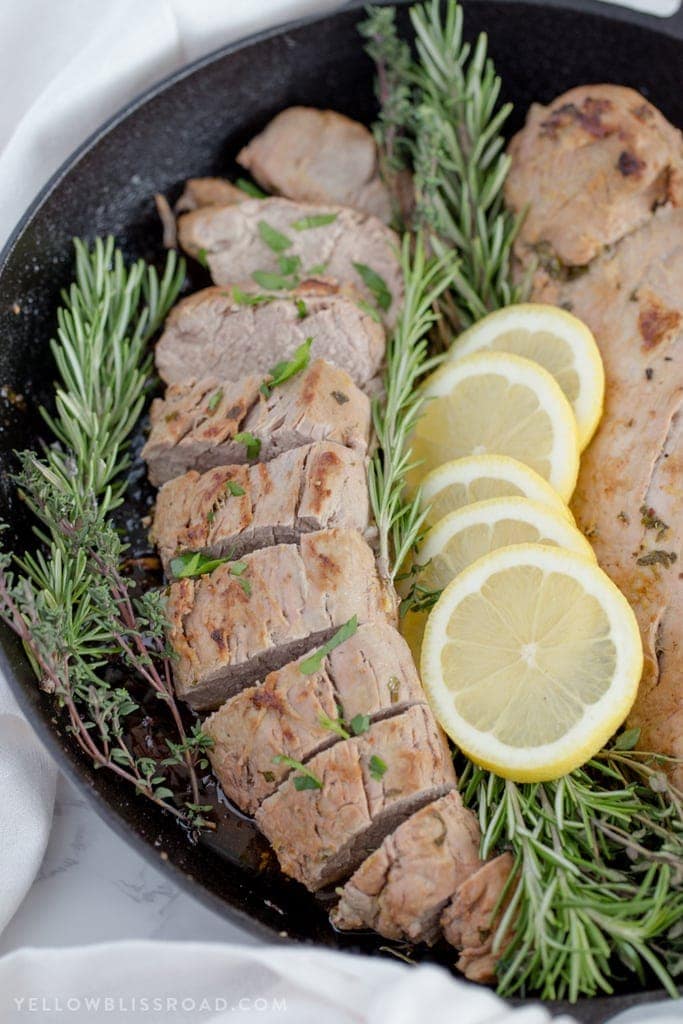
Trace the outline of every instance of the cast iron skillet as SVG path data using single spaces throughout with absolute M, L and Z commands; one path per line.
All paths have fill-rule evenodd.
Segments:
M 50 397 L 53 372 L 48 349 L 60 289 L 70 280 L 72 261 L 71 237 L 115 234 L 127 254 L 158 262 L 162 259 L 161 232 L 151 195 L 160 190 L 174 200 L 187 176 L 233 173 L 232 155 L 280 109 L 298 103 L 333 108 L 369 122 L 374 113 L 371 65 L 363 54 L 356 28 L 363 11 L 357 6 L 332 16 L 298 23 L 219 51 L 165 80 L 113 118 L 65 163 L 26 212 L 0 258 L 0 392 L 0 516 L 11 524 L 10 541 L 20 546 L 30 538 L 23 509 L 16 503 L 8 477 L 14 449 L 36 445 L 42 429 L 34 407 Z M 385 942 L 378 938 L 340 935 L 329 926 L 325 906 L 262 860 L 265 847 L 248 821 L 224 808 L 217 837 L 193 846 L 172 822 L 105 773 L 96 771 L 71 743 L 48 698 L 40 692 L 22 650 L 7 630 L 0 635 L 0 662 L 24 711 L 61 769 L 91 798 L 99 814 L 122 836 L 199 899 L 264 939 L 285 938 L 375 954 Z M 485 28 L 507 98 L 516 103 L 510 129 L 517 130 L 532 99 L 547 102 L 573 85 L 603 80 L 639 88 L 674 124 L 683 125 L 683 94 L 679 86 L 683 52 L 683 13 L 664 21 L 585 0 L 553 0 L 548 4 L 465 0 L 466 30 L 469 37 Z M 657 990 L 637 992 L 623 985 L 619 996 L 582 1002 L 573 1011 L 583 1021 L 597 1024 L 623 1007 L 659 996 Z M 422 957 L 451 965 L 452 950 L 436 950 Z M 137 491 L 138 511 L 149 503 L 151 495 L 141 487 Z M 194 267 L 187 286 L 196 288 L 206 281 Z M 13 391 L 25 396 L 25 404 L 4 400 Z

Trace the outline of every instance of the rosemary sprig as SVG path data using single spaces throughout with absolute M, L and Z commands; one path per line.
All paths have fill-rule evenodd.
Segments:
M 511 104 L 499 105 L 501 82 L 487 53 L 487 38 L 482 32 L 473 48 L 463 40 L 463 12 L 456 0 L 448 0 L 444 10 L 439 0 L 430 0 L 409 9 L 415 35 L 417 60 L 411 60 L 407 45 L 398 38 L 393 8 L 369 8 L 369 17 L 360 27 L 377 67 L 377 89 L 381 110 L 376 132 L 390 166 L 412 166 L 415 203 L 412 226 L 424 229 L 435 254 L 456 250 L 460 261 L 451 287 L 441 300 L 444 325 L 455 333 L 491 311 L 524 298 L 526 283 L 513 284 L 510 265 L 511 249 L 521 221 L 503 207 L 503 187 L 509 166 L 501 130 L 511 111 Z
M 419 381 L 438 361 L 429 357 L 429 331 L 438 318 L 436 307 L 439 298 L 451 284 L 457 271 L 457 263 L 449 253 L 428 260 L 422 237 L 418 234 L 413 241 L 409 235 L 403 237 L 401 256 L 405 293 L 403 305 L 395 328 L 388 340 L 385 377 L 385 395 L 373 401 L 373 421 L 378 447 L 369 467 L 369 484 L 371 504 L 378 531 L 378 564 L 383 578 L 393 580 L 419 535 L 426 512 L 420 510 L 420 495 L 406 496 L 404 486 L 406 474 L 412 466 L 409 440 L 422 406 L 422 398 L 417 387 Z
M 504 898 L 507 903 L 496 932 L 493 948 L 501 953 L 498 990 L 503 996 L 530 990 L 549 1000 L 613 992 L 612 981 L 620 965 L 642 979 L 648 967 L 672 996 L 677 994 L 671 975 L 683 949 L 676 927 L 683 914 L 683 822 L 681 794 L 671 786 L 655 756 L 609 749 L 566 777 L 545 784 L 513 784 L 467 762 L 459 780 L 464 799 L 478 815 L 483 834 L 482 857 L 490 856 L 498 847 L 510 848 L 516 862 Z
M 141 260 L 127 268 L 112 239 L 98 240 L 91 251 L 76 240 L 76 281 L 64 295 L 52 350 L 61 379 L 57 386 L 54 415 L 40 410 L 58 440 L 42 456 L 30 451 L 19 454 L 20 471 L 16 479 L 25 502 L 37 518 L 41 549 L 21 557 L 0 553 L 0 617 L 22 641 L 42 686 L 67 713 L 69 732 L 97 767 L 105 768 L 131 784 L 140 793 L 194 829 L 210 826 L 200 801 L 195 767 L 206 768 L 207 737 L 196 727 L 187 732 L 175 702 L 171 679 L 171 664 L 165 641 L 165 618 L 161 596 L 153 591 L 137 598 L 120 568 L 125 548 L 108 515 L 122 500 L 126 485 L 121 475 L 128 463 L 127 441 L 142 407 L 151 358 L 147 344 L 177 296 L 185 273 L 183 263 L 170 253 L 162 279 Z M 166 707 L 176 739 L 165 739 L 159 756 L 136 755 L 128 739 L 128 728 L 139 707 L 130 685 L 134 681 L 145 685 Z M 187 779 L 188 797 L 175 797 L 172 776 L 179 767 Z M 150 750 L 159 744 L 150 733 Z
M 672 788 L 661 766 L 667 760 L 633 750 L 630 736 L 568 776 L 551 783 L 518 786 L 464 761 L 460 782 L 465 801 L 478 814 L 482 830 L 482 857 L 508 848 L 514 855 L 514 869 L 498 909 L 503 911 L 493 947 L 501 955 L 498 991 L 505 995 L 532 991 L 550 999 L 610 992 L 617 965 L 641 977 L 648 968 L 673 995 L 672 975 L 682 967 L 680 918 L 683 913 L 683 795 Z M 510 107 L 498 107 L 500 86 L 481 36 L 473 50 L 462 39 L 462 12 L 455 0 L 448 0 L 443 18 L 438 0 L 413 7 L 410 14 L 416 36 L 417 61 L 398 35 L 392 8 L 374 8 L 361 28 L 378 71 L 379 120 L 375 126 L 384 173 L 391 185 L 403 168 L 412 168 L 415 194 L 414 221 L 443 265 L 451 259 L 450 281 L 437 299 L 443 326 L 454 332 L 497 307 L 522 299 L 526 285 L 512 283 L 510 252 L 519 225 L 503 207 L 502 190 L 508 166 L 500 133 Z M 410 460 L 408 441 L 421 407 L 415 383 L 430 364 L 424 335 L 431 325 L 423 321 L 413 334 L 406 326 L 419 322 L 426 309 L 410 298 L 420 293 L 424 244 L 419 238 L 414 264 L 404 241 L 403 264 L 407 297 L 404 317 L 390 343 L 386 381 L 386 412 L 374 411 L 380 448 L 370 468 L 371 499 L 380 534 L 380 564 L 386 577 L 394 580 L 421 527 L 419 500 L 407 501 L 401 488 Z M 409 604 L 424 610 L 439 596 L 413 587 Z

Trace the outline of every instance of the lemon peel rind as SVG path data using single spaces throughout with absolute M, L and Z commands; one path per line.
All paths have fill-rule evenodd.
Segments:
M 448 461 L 431 470 L 421 482 L 421 502 L 423 509 L 437 498 L 446 488 L 454 483 L 467 486 L 477 480 L 488 478 L 495 478 L 515 486 L 522 490 L 526 487 L 525 497 L 552 508 L 574 525 L 575 521 L 570 509 L 557 492 L 542 476 L 529 466 L 510 456 L 490 454 L 466 456 Z
M 484 351 L 453 361 L 445 362 L 424 384 L 424 395 L 425 399 L 447 397 L 457 383 L 469 377 L 487 374 L 500 376 L 510 383 L 530 387 L 529 378 L 534 379 L 534 389 L 543 396 L 543 409 L 551 420 L 553 428 L 553 450 L 550 460 L 554 469 L 548 481 L 565 501 L 569 501 L 577 482 L 579 467 L 579 449 L 575 416 L 567 399 L 552 375 L 537 363 L 519 356 L 505 353 Z
M 579 339 L 582 354 L 590 366 L 590 372 L 581 376 L 582 386 L 572 408 L 576 418 L 580 451 L 584 450 L 594 435 L 603 413 L 605 390 L 605 375 L 601 354 L 593 333 L 585 323 L 568 311 L 549 304 L 524 303 L 506 307 L 492 312 L 472 326 L 455 340 L 449 354 L 449 361 L 461 359 L 482 351 L 505 351 L 488 348 L 502 331 L 516 327 L 522 330 L 556 332 L 576 353 L 575 339 Z M 558 331 L 560 324 L 564 329 Z
M 561 549 L 539 545 L 518 545 L 500 549 L 483 557 L 464 570 L 445 589 L 427 620 L 422 646 L 421 675 L 430 705 L 441 725 L 452 740 L 472 761 L 497 774 L 516 782 L 536 782 L 552 780 L 567 774 L 587 761 L 602 748 L 627 716 L 635 700 L 643 667 L 643 653 L 637 621 L 631 607 L 616 586 L 593 561 Z M 469 594 L 477 592 L 493 573 L 526 565 L 539 568 L 543 571 L 565 573 L 578 580 L 587 593 L 598 600 L 609 621 L 616 654 L 615 680 L 600 700 L 588 707 L 580 720 L 559 740 L 532 748 L 514 748 L 472 727 L 455 711 L 447 688 L 441 679 L 440 662 L 441 645 L 436 638 L 444 635 L 453 610 Z M 607 593 L 610 601 L 603 601 Z

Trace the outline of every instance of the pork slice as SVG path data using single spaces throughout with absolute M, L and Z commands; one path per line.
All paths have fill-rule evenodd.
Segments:
M 440 937 L 440 918 L 443 910 L 460 884 L 481 865 L 479 851 L 480 832 L 475 816 L 464 807 L 457 791 L 453 790 L 445 796 L 419 810 L 400 825 L 361 865 L 343 888 L 340 900 L 330 917 L 333 923 L 339 929 L 372 929 L 388 939 L 433 944 Z
M 486 863 L 459 885 L 451 901 L 443 912 L 441 923 L 444 936 L 448 942 L 461 952 L 456 967 L 470 980 L 483 983 L 495 981 L 495 968 L 502 951 L 494 952 L 492 947 L 496 931 L 506 900 L 493 917 L 513 868 L 513 857 L 507 852 Z
M 382 325 L 360 307 L 352 291 L 344 294 L 336 284 L 312 281 L 302 285 L 290 294 L 257 305 L 236 301 L 232 289 L 213 287 L 202 290 L 181 301 L 171 312 L 155 352 L 157 370 L 165 383 L 185 383 L 188 379 L 211 376 L 235 378 L 250 374 L 266 376 L 277 363 L 291 358 L 296 348 L 309 338 L 313 339 L 312 354 L 345 369 L 359 386 L 365 385 L 377 374 L 384 355 L 385 335 Z
M 683 521 L 681 406 L 683 399 L 683 210 L 664 206 L 647 223 L 593 262 L 586 274 L 571 282 L 547 281 L 536 289 L 535 298 L 568 306 L 592 328 L 601 351 L 606 373 L 605 412 L 594 438 L 583 456 L 572 508 L 578 524 L 591 541 L 601 566 L 622 590 L 637 615 L 646 657 L 643 676 L 630 723 L 641 727 L 640 748 L 683 757 L 683 654 L 680 639 L 680 617 L 683 595 L 681 572 Z M 683 786 L 683 770 L 677 769 L 676 777 Z
M 393 326 L 402 303 L 403 285 L 399 257 L 399 245 L 397 235 L 375 217 L 346 207 L 297 203 L 279 197 L 217 207 L 204 207 L 182 216 L 178 223 L 180 245 L 188 254 L 205 258 L 215 283 L 224 286 L 251 279 L 257 271 L 281 276 L 286 283 L 322 273 L 343 284 L 353 285 L 365 300 L 374 304 L 375 296 L 366 284 L 356 265 L 368 267 L 383 280 L 388 291 L 388 308 L 380 311 L 388 325 Z M 332 222 L 297 230 L 295 224 L 303 224 L 305 218 L 334 217 Z M 262 238 L 263 225 L 274 230 L 285 238 L 274 246 Z M 291 274 L 283 274 L 282 259 L 294 260 L 297 265 Z
M 386 617 L 385 601 L 371 549 L 356 531 L 337 529 L 302 535 L 297 545 L 278 545 L 245 555 L 240 576 L 235 576 L 231 562 L 222 564 L 210 574 L 197 578 L 183 578 L 171 584 L 168 602 L 169 642 L 176 655 L 173 666 L 176 694 L 197 710 L 212 710 L 235 693 L 329 639 L 335 632 L 355 615 L 361 624 Z
M 506 202 L 516 213 L 528 208 L 515 248 L 524 262 L 534 251 L 546 264 L 586 265 L 606 247 L 647 222 L 656 206 L 668 201 L 678 205 L 683 201 L 683 137 L 643 96 L 628 87 L 601 84 L 576 87 L 556 99 L 547 107 L 533 104 L 524 127 L 512 140 L 508 151 L 513 161 L 505 185 Z
M 209 557 L 239 557 L 258 548 L 280 543 L 296 543 L 301 533 L 340 527 L 365 531 L 369 518 L 369 500 L 364 455 L 336 444 L 323 442 L 285 452 L 268 463 L 217 467 L 202 474 L 194 470 L 168 481 L 159 491 L 150 538 L 157 547 L 166 573 L 170 576 L 170 562 L 174 556 L 189 551 L 200 551 Z
M 141 454 L 147 463 L 150 480 L 156 487 L 192 469 L 202 472 L 213 467 L 258 460 L 266 462 L 291 449 L 317 442 L 330 441 L 364 454 L 367 448 L 370 426 L 370 403 L 345 371 L 322 360 L 315 360 L 304 370 L 273 390 L 266 399 L 260 390 L 263 379 L 257 376 L 246 377 L 236 383 L 209 377 L 186 385 L 170 385 L 164 399 L 156 399 L 151 405 L 151 432 Z M 251 456 L 246 442 L 235 440 L 235 434 L 250 434 L 261 444 L 258 453 Z
M 283 871 L 315 891 L 349 876 L 398 824 L 421 807 L 444 795 L 454 787 L 455 775 L 447 744 L 427 705 L 415 705 L 400 715 L 376 723 L 363 735 L 338 743 L 314 757 L 307 765 L 307 770 L 320 784 L 320 788 L 296 788 L 302 776 L 297 771 L 261 804 L 255 820 L 275 850 Z
M 398 632 L 386 621 L 380 620 L 360 627 L 356 633 L 324 657 L 318 670 L 308 675 L 303 674 L 300 662 L 291 663 L 266 677 L 263 683 L 244 690 L 229 701 L 204 722 L 204 730 L 215 742 L 209 754 L 213 769 L 226 795 L 246 813 L 253 814 L 264 799 L 272 793 L 290 772 L 290 767 L 275 760 L 281 753 L 302 763 L 340 739 L 340 733 L 331 729 L 327 719 L 337 722 L 348 732 L 353 733 L 352 723 L 356 715 L 368 716 L 372 722 L 399 713 L 412 704 L 424 702 L 425 697 L 407 645 Z
M 186 181 L 183 193 L 175 204 L 175 210 L 178 214 L 191 211 L 201 207 L 208 206 L 226 205 L 244 202 L 249 198 L 248 194 L 225 179 L 217 177 L 192 178 Z
M 248 170 L 265 190 L 298 201 L 317 203 L 335 203 L 356 208 L 376 216 L 388 224 L 391 217 L 390 195 L 379 177 L 377 147 L 371 132 L 362 124 L 334 111 L 297 106 L 282 111 L 238 154 L 237 161 Z

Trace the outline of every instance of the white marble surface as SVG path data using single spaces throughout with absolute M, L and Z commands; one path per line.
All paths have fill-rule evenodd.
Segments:
M 257 940 L 177 888 L 170 879 L 144 860 L 103 822 L 83 796 L 65 778 L 59 778 L 53 826 L 47 851 L 40 872 L 23 903 L 0 937 L 0 955 L 23 946 L 65 946 L 121 939 L 145 938 L 253 943 Z

